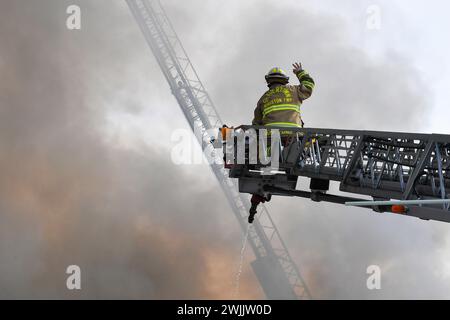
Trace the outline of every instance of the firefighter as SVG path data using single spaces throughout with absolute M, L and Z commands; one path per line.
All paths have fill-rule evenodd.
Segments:
M 315 83 L 308 73 L 302 67 L 301 63 L 293 63 L 293 72 L 300 81 L 300 85 L 289 85 L 289 78 L 284 70 L 277 67 L 271 68 L 265 77 L 269 90 L 265 92 L 258 102 L 254 114 L 253 125 L 275 126 L 284 127 L 303 127 L 303 122 L 300 113 L 300 107 L 303 101 L 311 96 L 314 89 Z
M 265 77 L 269 90 L 265 92 L 258 102 L 254 114 L 253 125 L 274 126 L 278 127 L 299 128 L 304 126 L 300 113 L 300 107 L 303 101 L 311 96 L 314 89 L 315 83 L 308 73 L 303 69 L 301 63 L 293 63 L 293 71 L 300 83 L 299 85 L 289 85 L 289 78 L 281 68 L 275 67 L 269 70 Z M 257 206 L 271 199 L 253 193 L 251 200 L 251 206 L 248 219 L 248 223 L 252 223 L 257 212 Z M 285 146 L 289 143 L 291 134 L 289 130 L 281 131 L 281 143 Z

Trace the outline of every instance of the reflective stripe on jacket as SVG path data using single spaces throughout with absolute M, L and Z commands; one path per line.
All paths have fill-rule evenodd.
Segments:
M 293 127 L 302 127 L 302 122 L 300 112 L 300 107 L 303 101 L 311 96 L 315 85 L 314 81 L 305 70 L 303 70 L 296 74 L 300 82 L 300 85 L 290 85 L 274 84 L 260 99 L 254 112 L 254 118 L 252 122 L 253 125 L 267 125 Z

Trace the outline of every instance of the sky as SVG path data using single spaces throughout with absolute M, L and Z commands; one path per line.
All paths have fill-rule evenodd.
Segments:
M 148 299 L 197 298 L 226 299 L 232 297 L 242 238 L 241 230 L 209 168 L 206 164 L 175 165 L 171 157 L 174 130 L 190 130 L 125 2 L 120 0 L 74 1 L 41 0 L 34 2 L 0 0 L 0 143 L 0 166 L 3 176 L 0 182 L 0 298 L 141 298 Z M 449 133 L 447 122 L 449 115 L 445 94 L 450 82 L 447 72 L 450 49 L 444 38 L 450 24 L 445 15 L 449 6 L 445 1 L 306 1 L 208 1 L 202 0 L 182 1 L 168 0 L 163 3 L 191 59 L 225 122 L 230 125 L 249 123 L 257 100 L 266 89 L 263 77 L 270 67 L 277 65 L 289 70 L 292 62 L 300 60 L 318 84 L 313 96 L 304 103 L 302 112 L 307 126 L 316 127 L 396 131 Z M 275 198 L 267 206 L 314 297 L 326 299 L 449 298 L 450 281 L 449 228 L 446 224 L 375 213 L 365 210 L 290 198 Z M 265 297 L 250 267 L 254 255 L 247 249 L 242 272 L 239 297 L 252 299 Z M 82 271 L 82 291 L 69 291 L 66 287 L 66 267 L 71 264 L 79 265 Z M 80 5 L 82 15 L 82 30 L 67 30 L 65 9 L 71 4 Z M 374 264 L 380 266 L 382 273 L 382 289 L 368 291 L 366 267 Z M 380 29 L 367 29 L 368 8 L 379 8 Z

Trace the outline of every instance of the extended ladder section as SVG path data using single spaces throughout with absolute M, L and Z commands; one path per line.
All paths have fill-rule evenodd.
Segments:
M 236 129 L 227 129 L 227 141 L 222 140 L 226 161 L 225 165 L 229 170 L 230 177 L 239 179 L 240 192 L 255 194 L 268 199 L 273 195 L 296 196 L 310 198 L 315 201 L 325 201 L 344 204 L 364 205 L 379 212 L 391 212 L 418 217 L 422 219 L 450 222 L 449 202 L 450 184 L 450 135 L 325 129 L 242 126 Z M 279 150 L 276 160 L 278 166 L 274 169 L 272 163 L 262 164 L 258 155 L 256 163 L 249 155 L 249 144 L 256 143 L 259 153 L 265 153 L 268 145 L 274 148 L 270 137 L 277 137 L 271 133 L 276 128 L 281 134 L 275 145 Z M 351 193 L 350 197 L 328 193 L 330 181 L 339 181 L 339 191 Z M 310 190 L 296 190 L 298 176 L 311 178 Z M 243 164 L 237 161 L 238 145 L 245 146 L 245 155 Z M 366 201 L 353 195 L 371 196 L 375 201 Z M 390 204 L 391 199 L 397 199 L 400 206 Z
M 236 180 L 228 178 L 228 173 L 223 166 L 222 156 L 212 146 L 209 142 L 210 138 L 209 132 L 222 126 L 222 122 L 215 107 L 189 59 L 165 12 L 158 1 L 136 0 L 126 0 L 128 5 L 156 59 L 174 95 L 192 130 L 201 134 L 196 137 L 211 161 L 211 168 L 218 180 L 229 203 L 243 230 L 247 230 L 246 216 L 250 206 L 248 198 L 244 195 L 239 193 Z M 266 208 L 262 207 L 258 218 L 250 229 L 248 241 L 257 259 L 251 264 L 267 297 L 273 299 L 307 299 L 311 298 L 310 294 L 275 225 Z M 211 218 L 214 218 L 214 210 L 211 210 Z

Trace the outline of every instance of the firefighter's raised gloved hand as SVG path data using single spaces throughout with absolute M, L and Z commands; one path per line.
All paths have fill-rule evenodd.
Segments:
M 293 73 L 296 74 L 303 70 L 302 65 L 300 62 L 297 62 L 293 64 Z

